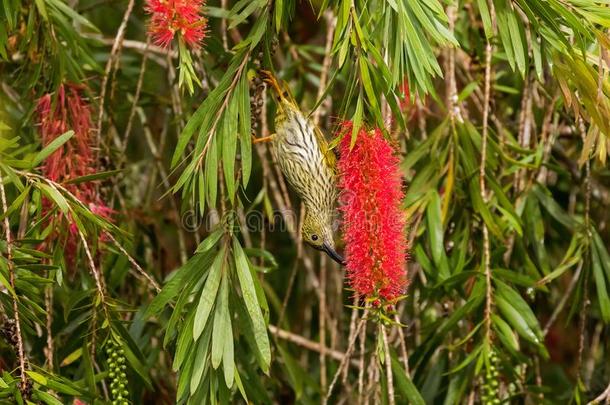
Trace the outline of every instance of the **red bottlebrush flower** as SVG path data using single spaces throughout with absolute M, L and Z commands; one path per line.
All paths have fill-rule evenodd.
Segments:
M 55 99 L 51 94 L 47 94 L 40 98 L 36 110 L 40 120 L 40 131 L 43 145 L 46 146 L 58 137 L 69 130 L 75 131 L 73 137 L 49 156 L 41 167 L 43 175 L 54 182 L 63 183 L 71 179 L 96 173 L 96 165 L 92 150 L 91 115 L 91 109 L 87 101 L 81 97 L 81 87 L 74 85 L 68 84 L 59 86 Z M 105 205 L 100 196 L 96 186 L 90 181 L 77 184 L 63 184 L 67 189 L 93 212 L 109 220 L 113 211 Z M 76 227 L 69 218 L 70 225 L 67 229 L 67 238 L 65 245 L 70 258 L 74 256 L 79 239 Z M 47 211 L 53 204 L 43 198 L 43 211 Z M 53 219 L 61 220 L 63 216 L 58 213 Z
M 207 19 L 200 14 L 201 8 L 205 5 L 205 0 L 146 0 L 145 11 L 151 15 L 151 19 L 148 27 L 148 31 L 156 45 L 167 48 L 177 33 L 181 35 L 187 45 L 193 48 L 198 48 L 201 42 L 206 36 Z
M 399 159 L 379 128 L 369 132 L 365 128 L 360 128 L 355 146 L 350 150 L 352 122 L 344 122 L 339 135 L 345 135 L 340 145 L 340 157 L 338 165 L 340 175 L 339 184 L 341 190 L 340 199 L 340 209 L 343 214 L 343 230 L 346 247 L 347 274 L 351 287 L 359 294 L 369 297 L 380 297 L 387 300 L 391 300 L 403 294 L 407 285 L 406 265 L 407 247 L 405 232 L 405 217 L 400 205 L 404 195 L 402 188 L 402 178 L 399 168 Z
M 72 178 L 86 175 L 94 172 L 92 165 L 93 159 L 91 148 L 91 110 L 89 105 L 80 95 L 78 86 L 72 85 L 61 85 L 57 92 L 57 96 L 54 101 L 51 94 L 46 94 L 38 100 L 37 110 L 40 120 L 42 142 L 45 146 L 70 129 L 74 131 L 74 137 L 51 155 L 46 160 L 43 166 L 43 173 L 51 180 L 60 182 Z

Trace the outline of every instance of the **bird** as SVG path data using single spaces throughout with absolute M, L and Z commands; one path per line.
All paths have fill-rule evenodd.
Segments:
M 258 71 L 262 78 L 273 90 L 277 106 L 275 121 L 275 133 L 269 136 L 255 139 L 254 143 L 271 141 L 271 151 L 284 176 L 303 202 L 305 209 L 305 215 L 301 231 L 303 241 L 315 249 L 322 251 L 339 264 L 345 265 L 345 260 L 336 250 L 334 241 L 332 224 L 335 204 L 338 194 L 336 183 L 337 176 L 336 165 L 336 157 L 326 140 L 322 132 L 300 109 L 286 84 L 277 80 L 271 72 L 264 70 Z

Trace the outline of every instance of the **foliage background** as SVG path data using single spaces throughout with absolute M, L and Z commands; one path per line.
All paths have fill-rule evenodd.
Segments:
M 169 52 L 147 42 L 144 3 L 132 0 L 3 0 L 0 15 L 0 158 L 3 234 L 0 244 L 0 295 L 3 337 L 0 341 L 0 398 L 5 403 L 119 402 L 114 387 L 122 382 L 131 403 L 234 403 L 313 403 L 327 400 L 332 403 L 582 403 L 608 400 L 609 388 L 610 256 L 608 252 L 610 85 L 608 81 L 610 9 L 604 0 L 487 0 L 444 2 L 435 0 L 247 1 L 210 1 L 205 8 L 209 30 L 202 50 L 172 48 Z M 253 76 L 261 65 L 288 82 L 304 111 L 310 111 L 331 139 L 338 120 L 384 127 L 403 157 L 411 254 L 409 291 L 388 319 L 375 315 L 345 287 L 342 270 L 299 242 L 300 204 L 288 190 L 265 145 L 252 145 L 250 136 L 271 134 L 274 106 Z M 111 222 L 94 214 L 63 186 L 46 179 L 40 165 L 70 134 L 51 146 L 42 145 L 35 102 L 46 93 L 55 94 L 60 84 L 81 83 L 93 112 L 92 144 L 97 175 L 75 181 L 92 182 L 114 214 Z M 69 230 L 68 216 L 79 236 L 75 259 L 66 259 L 65 246 L 52 230 Z M 62 223 L 49 227 L 43 200 L 65 215 Z M 112 384 L 118 377 L 111 369 L 125 361 L 127 378 Z

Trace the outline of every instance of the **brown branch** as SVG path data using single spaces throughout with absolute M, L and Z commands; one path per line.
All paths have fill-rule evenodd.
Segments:
M 204 158 L 214 136 L 216 128 L 224 111 L 227 107 L 231 98 L 230 95 L 233 90 L 237 85 L 239 80 L 241 77 L 243 70 L 247 64 L 249 58 L 250 52 L 248 52 L 244 57 L 235 74 L 235 76 L 230 84 L 222 104 L 219 109 L 216 113 L 216 116 L 212 126 L 209 132 L 210 134 L 204 146 L 202 151 L 198 157 L 197 167 L 200 168 Z
M 123 45 L 123 41 L 128 21 L 134 6 L 135 0 L 129 0 L 123 19 L 119 27 L 109 56 L 106 65 L 100 93 L 100 103 L 98 115 L 98 121 L 96 131 L 96 144 L 98 148 L 98 154 L 101 143 L 101 136 L 104 114 L 104 105 L 110 73 L 115 62 L 115 59 L 119 53 Z
M 345 353 L 323 346 L 318 343 L 305 338 L 302 336 L 280 328 L 274 325 L 269 325 L 268 328 L 273 335 L 279 338 L 298 345 L 312 351 L 323 353 L 334 360 L 343 361 L 345 357 Z M 357 364 L 353 361 L 351 361 L 353 365 Z
M 451 121 L 454 125 L 456 120 L 460 123 L 464 121 L 461 112 L 460 105 L 458 101 L 458 97 L 455 68 L 456 46 L 452 46 L 448 49 L 447 66 L 447 75 L 448 79 L 447 84 L 447 104 Z M 448 29 L 452 32 L 454 31 L 457 10 L 455 5 L 452 4 L 447 7 Z
M 554 310 L 544 327 L 543 332 L 543 336 L 547 335 L 550 329 L 563 309 L 576 285 L 580 277 L 583 265 L 583 261 L 581 260 L 578 265 L 577 269 L 571 279 L 567 289 L 562 293 L 562 297 L 559 303 L 556 305 Z
M 327 27 L 324 58 L 322 65 L 322 70 L 320 76 L 320 81 L 318 91 L 316 98 L 319 101 L 324 94 L 329 71 L 332 60 L 332 46 L 336 23 L 336 19 L 331 9 L 324 11 L 324 17 Z M 320 103 L 318 108 L 313 112 L 312 119 L 315 126 L 319 125 L 320 117 L 322 111 L 320 107 L 325 103 Z
M 353 352 L 355 346 L 356 338 L 362 328 L 363 328 L 367 321 L 366 317 L 368 313 L 365 311 L 356 329 L 356 332 L 350 341 L 344 356 L 340 363 L 328 389 L 328 391 L 323 401 L 323 404 L 326 405 L 331 397 L 333 389 L 337 382 L 340 375 L 341 375 L 343 368 L 348 366 L 348 362 Z
M 140 266 L 137 262 L 118 242 L 110 232 L 104 230 L 104 232 L 110 239 L 114 244 L 128 260 L 141 276 L 143 276 L 158 293 L 161 289 L 157 282 Z
M 395 405 L 395 399 L 394 388 L 392 367 L 387 334 L 385 325 L 381 325 L 381 331 L 383 340 L 384 348 L 385 359 L 386 373 L 387 382 L 388 396 L 389 405 Z
M 400 322 L 400 318 L 397 313 L 395 316 L 396 328 L 398 330 L 399 340 L 399 344 L 401 351 L 401 356 L 405 370 L 406 375 L 409 376 L 410 372 L 409 373 L 408 353 L 406 345 L 405 337 L 402 326 Z
M 12 240 L 8 212 L 8 208 L 3 176 L 0 171 L 0 195 L 3 211 L 7 256 L 7 261 L 9 273 L 9 282 L 13 291 L 12 298 L 13 314 L 15 325 L 15 331 L 17 343 L 17 352 L 19 361 L 20 381 L 20 388 L 21 392 L 25 392 L 28 387 L 28 382 L 26 374 L 26 368 L 27 360 L 26 360 L 18 306 L 18 299 L 16 293 L 16 277 L 12 254 Z
M 140 96 L 144 76 L 146 69 L 146 63 L 149 55 L 148 50 L 150 43 L 150 37 L 146 44 L 146 48 L 144 51 L 139 75 L 133 100 L 132 102 L 132 106 L 126 127 L 122 144 L 121 149 L 122 154 L 121 159 L 125 160 L 125 152 L 127 147 L 130 134 L 137 108 L 137 106 Z
M 46 327 L 47 337 L 46 342 L 45 355 L 47 362 L 48 369 L 53 372 L 54 354 L 54 343 L 52 331 L 53 311 L 53 285 L 50 285 L 45 288 L 45 299 L 46 321 Z
M 610 404 L 610 383 L 603 392 L 597 397 L 591 401 L 586 404 L 589 405 L 596 405 L 604 403 L 608 404 L 609 402 Z
M 326 323 L 327 317 L 326 300 L 327 278 L 327 263 L 326 256 L 322 255 L 320 259 L 320 277 L 319 275 L 320 283 L 319 317 L 319 339 L 321 347 L 325 350 L 320 350 L 319 362 L 320 360 L 320 391 L 325 393 L 327 385 L 327 372 L 325 351 L 326 347 Z
M 488 204 L 488 195 L 487 197 L 485 174 L 486 170 L 487 148 L 489 125 L 489 117 L 492 69 L 491 62 L 493 52 L 493 48 L 489 39 L 487 39 L 486 44 L 484 96 L 483 107 L 483 125 L 482 134 L 481 157 L 479 176 L 480 193 L 484 204 Z M 482 219 L 483 235 L 483 265 L 485 274 L 486 286 L 485 321 L 487 342 L 491 340 L 491 321 L 492 291 L 490 256 L 490 247 L 489 232 L 486 223 Z M 491 15 L 493 28 L 495 33 L 495 10 L 492 1 L 488 1 Z

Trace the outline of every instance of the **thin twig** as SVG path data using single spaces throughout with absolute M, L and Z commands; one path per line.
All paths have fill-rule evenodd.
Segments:
M 358 294 L 355 294 L 353 300 L 353 306 L 351 314 L 348 340 L 351 340 L 355 333 L 358 319 L 358 314 L 359 310 L 358 305 L 360 298 Z M 345 383 L 348 376 L 347 369 L 345 369 L 343 375 L 342 382 Z M 361 355 L 364 353 L 361 351 Z
M 0 171 L 0 195 L 3 209 L 5 234 L 6 243 L 7 259 L 9 274 L 9 282 L 14 293 L 15 294 L 11 294 L 14 316 L 15 328 L 15 332 L 17 340 L 17 351 L 19 362 L 20 380 L 20 389 L 23 393 L 27 390 L 28 384 L 26 373 L 26 367 L 27 361 L 25 355 L 18 304 L 18 298 L 16 294 L 16 278 L 12 255 L 12 241 L 8 211 L 8 206 L 4 184 L 4 180 Z
M 243 69 L 247 66 L 247 63 L 249 59 L 250 51 L 244 57 L 238 68 L 232 81 L 228 89 L 225 97 L 222 104 L 216 114 L 216 116 L 212 126 L 209 132 L 208 138 L 201 152 L 197 158 L 197 167 L 200 168 L 207 151 L 215 134 L 215 130 L 222 116 L 224 111 L 227 107 L 231 98 L 229 96 L 237 85 L 239 80 L 241 77 Z
M 484 204 L 488 204 L 487 195 L 485 174 L 486 170 L 487 148 L 489 126 L 488 122 L 489 118 L 491 83 L 491 79 L 492 71 L 491 62 L 493 51 L 491 43 L 488 38 L 486 45 L 485 77 L 484 92 L 483 115 L 482 143 L 481 148 L 481 158 L 479 174 L 479 181 L 481 197 Z M 490 244 L 488 228 L 484 220 L 482 220 L 483 236 L 483 264 L 486 282 L 485 324 L 486 338 L 490 342 L 491 328 L 492 284 L 491 279 L 490 252 Z
M 381 331 L 383 340 L 384 348 L 385 361 L 387 382 L 388 398 L 389 405 L 394 405 L 395 403 L 394 385 L 393 380 L 393 374 L 392 369 L 391 358 L 389 350 L 388 338 L 385 325 L 381 324 Z
M 157 292 L 161 292 L 161 289 L 157 282 L 140 266 L 137 262 L 118 242 L 110 232 L 104 230 L 104 232 L 110 239 L 114 244 L 128 260 L 137 271 L 141 275 L 146 279 Z
M 46 329 L 47 337 L 46 342 L 45 355 L 47 362 L 47 366 L 49 371 L 53 371 L 54 357 L 54 343 L 52 331 L 53 313 L 53 285 L 51 284 L 45 288 L 45 300 L 46 320 Z
M 317 101 L 322 97 L 326 89 L 326 84 L 330 67 L 333 57 L 332 50 L 332 46 L 336 23 L 336 18 L 331 9 L 324 11 L 324 17 L 327 26 L 324 58 L 322 65 L 322 70 L 320 76 L 320 81 L 316 98 Z M 319 125 L 320 117 L 322 110 L 320 106 L 325 103 L 320 103 L 319 107 L 312 113 L 312 120 L 315 126 Z
M 460 123 L 464 121 L 461 113 L 461 109 L 458 101 L 458 97 L 455 68 L 455 62 L 456 46 L 451 45 L 447 52 L 448 56 L 447 60 L 448 70 L 447 75 L 448 79 L 447 84 L 447 104 L 451 121 L 454 125 L 456 120 Z M 454 4 L 450 4 L 447 8 L 448 27 L 450 31 L 454 31 L 457 9 Z
M 119 27 L 109 56 L 106 65 L 100 92 L 100 101 L 97 126 L 96 131 L 96 143 L 98 150 L 98 154 L 101 143 L 101 136 L 104 114 L 104 105 L 108 82 L 113 64 L 114 66 L 115 59 L 121 49 L 128 21 L 134 6 L 135 0 L 129 0 L 123 19 Z
M 591 401 L 586 404 L 589 405 L 595 405 L 602 404 L 604 401 L 605 405 L 610 403 L 610 383 L 603 392 L 597 397 Z
M 326 256 L 322 255 L 320 258 L 320 289 L 319 312 L 319 338 L 320 344 L 323 349 L 320 353 L 319 359 L 320 363 L 320 391 L 325 393 L 327 384 L 327 374 L 325 350 L 326 348 L 326 321 L 327 317 L 326 300 L 327 276 L 327 265 Z
M 331 397 L 334 387 L 337 382 L 340 375 L 344 367 L 348 367 L 348 361 L 350 358 L 355 346 L 356 338 L 362 328 L 363 328 L 367 321 L 366 317 L 367 313 L 366 310 L 357 326 L 356 332 L 350 341 L 346 350 L 345 355 L 341 361 L 337 370 L 332 380 L 325 398 L 324 399 L 323 404 L 326 405 Z
M 583 300 L 580 312 L 578 349 L 577 362 L 577 375 L 579 380 L 581 378 L 582 366 L 581 368 L 583 354 L 585 347 L 585 337 L 587 318 L 587 311 L 589 304 L 589 293 L 588 289 L 589 285 L 588 271 L 585 275 L 583 286 Z M 592 236 L 590 229 L 590 207 L 591 185 L 590 159 L 587 158 L 585 165 L 585 177 L 584 181 L 585 191 L 585 204 L 584 221 L 586 236 L 590 241 Z M 586 130 L 583 118 L 578 116 L 578 125 L 583 144 L 584 144 L 586 136 Z M 589 249 L 593 245 L 589 242 Z
M 358 382 L 358 393 L 359 403 L 361 403 L 362 396 L 364 392 L 364 382 L 365 360 L 365 355 L 366 333 L 366 328 L 362 328 L 362 329 L 359 335 L 355 330 L 354 335 L 359 337 L 359 346 L 360 352 L 358 362 L 359 367 Z
M 147 118 L 142 108 L 140 106 L 136 109 L 144 129 L 145 139 L 154 158 L 154 161 L 160 173 L 162 182 L 166 193 L 171 189 L 171 185 L 169 182 L 169 176 L 163 164 L 161 151 L 157 147 L 153 139 L 152 134 L 147 122 Z M 186 249 L 186 240 L 181 222 L 180 221 L 180 210 L 174 198 L 170 196 L 170 202 L 174 211 L 176 218 L 179 251 L 181 263 L 183 264 L 187 262 L 188 256 Z
M 280 328 L 274 325 L 269 325 L 268 328 L 271 333 L 279 338 L 293 343 L 312 351 L 323 353 L 334 360 L 341 361 L 345 358 L 345 353 L 322 346 L 318 343 L 305 338 L 302 336 Z M 352 360 L 352 364 L 356 366 L 357 364 Z
M 543 332 L 543 336 L 547 335 L 550 329 L 563 309 L 576 285 L 580 277 L 583 265 L 583 261 L 580 261 L 576 270 L 574 274 L 571 279 L 567 289 L 562 293 L 562 297 L 559 303 L 556 305 L 554 310 L 544 327 Z
M 401 351 L 401 357 L 405 371 L 406 375 L 408 376 L 410 375 L 408 359 L 408 353 L 403 328 L 400 322 L 400 318 L 398 314 L 395 315 L 396 328 L 398 331 L 399 339 L 399 343 Z
M 120 159 L 125 159 L 124 155 L 127 147 L 130 134 L 137 108 L 137 105 L 139 100 L 144 77 L 146 69 L 146 64 L 148 57 L 148 48 L 150 44 L 150 37 L 146 44 L 146 48 L 144 51 L 139 75 L 134 96 L 132 103 L 132 107 L 130 113 L 126 127 L 121 148 L 122 155 Z
M 484 204 L 488 204 L 488 197 L 486 187 L 486 171 L 487 149 L 489 130 L 490 100 L 491 90 L 492 63 L 493 47 L 489 38 L 487 37 L 485 51 L 485 73 L 484 82 L 482 135 L 481 156 L 481 160 L 479 170 L 479 179 L 480 193 Z M 481 218 L 483 233 L 483 265 L 486 283 L 486 295 L 484 315 L 485 323 L 485 338 L 489 343 L 491 340 L 492 285 L 491 276 L 491 267 L 490 263 L 491 259 L 489 233 L 486 222 Z M 496 30 L 496 18 L 495 7 L 492 0 L 488 0 L 488 5 L 492 22 L 492 29 L 495 36 Z
M 96 288 L 100 297 L 100 300 L 105 311 L 108 316 L 107 311 L 105 291 L 103 280 L 102 276 L 96 266 L 91 252 L 88 244 L 84 235 L 80 229 L 78 229 L 78 233 L 82 243 L 88 260 L 88 264 L 96 285 Z
M 167 49 L 154 45 L 149 45 L 147 48 L 147 43 L 140 41 L 127 39 L 123 39 L 123 48 L 132 49 L 140 52 L 144 52 L 148 50 L 156 54 L 164 56 L 168 55 L 172 58 L 176 58 L 179 56 L 177 51 Z M 82 33 L 82 37 L 99 41 L 105 45 L 114 45 L 116 38 L 105 38 L 98 34 Z M 165 68 L 167 64 L 164 59 L 156 58 L 158 63 Z

